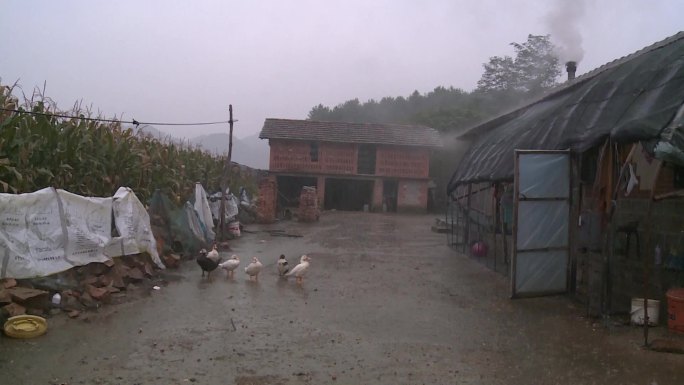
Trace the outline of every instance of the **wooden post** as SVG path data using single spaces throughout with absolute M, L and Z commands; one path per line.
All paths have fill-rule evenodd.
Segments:
M 229 132 L 230 130 L 229 137 L 229 149 L 228 158 L 229 166 L 232 158 L 233 131 L 233 124 L 234 122 L 233 117 L 233 113 L 232 104 L 230 104 L 229 107 Z
M 617 173 L 615 167 L 617 150 L 615 148 L 616 145 L 609 139 L 607 148 L 608 156 L 607 172 L 608 181 L 606 193 L 606 198 L 607 206 L 604 215 L 605 220 L 604 233 L 604 248 L 603 252 L 604 258 L 604 278 L 605 282 L 602 288 L 602 312 L 607 326 L 609 314 L 612 309 L 612 288 L 611 269 L 614 257 L 614 239 L 616 232 L 616 225 L 613 217 L 617 208 L 617 202 L 619 197 L 619 193 L 622 188 L 622 177 L 627 171 L 628 165 L 637 147 L 636 144 L 632 145 L 631 149 L 622 165 Z M 616 178 L 614 184 L 612 178 Z
M 447 244 L 450 248 L 451 247 L 451 243 L 450 234 L 452 234 L 451 229 L 451 225 L 450 227 L 449 222 L 450 204 L 449 200 L 447 199 L 446 205 L 445 216 L 445 223 L 450 232 L 447 232 Z
M 464 237 L 463 242 L 464 242 L 463 247 L 463 253 L 466 254 L 466 246 L 470 244 L 471 216 L 471 201 L 472 187 L 472 183 L 469 183 L 467 193 L 467 207 L 465 219 Z
M 657 159 L 657 166 L 654 181 L 650 194 L 647 211 L 645 231 L 645 243 L 647 250 L 643 258 L 644 272 L 643 296 L 644 300 L 643 304 L 644 308 L 644 346 L 648 347 L 649 322 L 648 309 L 649 289 L 650 282 L 649 278 L 650 274 L 650 268 L 652 259 L 651 252 L 654 248 L 652 243 L 652 211 L 656 189 L 663 162 Z
M 499 214 L 500 226 L 502 237 L 503 250 L 504 264 L 507 265 L 509 264 L 510 260 L 508 252 L 507 237 L 507 231 L 505 223 L 505 219 L 504 208 L 502 204 L 501 204 L 504 192 L 503 183 L 501 183 L 501 195 L 498 201 Z
M 570 293 L 575 294 L 577 287 L 577 256 L 578 226 L 581 209 L 580 169 L 578 154 L 571 154 L 570 159 L 570 184 L 571 188 L 570 193 L 570 201 L 569 246 L 569 289 Z
M 512 232 L 512 246 L 510 268 L 511 298 L 516 298 L 516 287 L 517 281 L 516 277 L 517 249 L 518 219 L 519 193 L 519 150 L 514 150 L 514 171 L 513 194 L 513 209 Z
M 228 180 L 231 169 L 232 146 L 233 132 L 233 122 L 234 124 L 233 116 L 232 103 L 229 107 L 229 145 L 228 156 L 224 163 L 221 184 L 221 201 L 219 213 L 219 227 L 218 238 L 222 240 L 226 239 L 225 228 L 226 226 L 225 221 L 226 199 L 227 201 L 226 190 L 228 187 Z
M 455 232 L 455 237 L 454 246 L 458 245 L 460 240 L 464 237 L 464 230 L 461 229 L 461 217 L 462 215 L 460 203 L 460 197 L 458 197 L 455 201 L 456 223 L 455 228 L 456 234 Z M 457 191 L 456 189 L 457 193 L 458 195 L 458 189 Z M 453 215 L 453 210 L 452 213 Z
M 613 209 L 613 194 L 614 160 L 613 142 L 609 139 L 607 148 L 606 157 L 607 161 L 605 170 L 606 176 L 606 187 L 604 193 L 603 199 L 606 205 L 603 215 L 605 226 L 604 225 L 605 237 L 605 245 L 606 249 L 603 250 L 603 267 L 604 279 L 603 292 L 604 298 L 602 311 L 606 324 L 612 308 L 612 290 L 611 267 L 613 256 L 614 228 L 612 220 Z
M 494 271 L 496 271 L 497 263 L 497 249 L 498 239 L 496 234 L 497 230 L 496 228 L 497 218 L 497 205 L 498 183 L 492 183 L 493 192 L 491 202 L 491 210 L 492 208 L 490 219 L 491 217 L 491 227 L 485 230 L 487 232 L 491 231 L 491 234 L 493 238 L 493 253 L 494 267 Z

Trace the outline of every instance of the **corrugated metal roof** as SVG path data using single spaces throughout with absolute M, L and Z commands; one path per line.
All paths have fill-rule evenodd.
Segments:
M 476 138 L 458 165 L 449 184 L 448 192 L 452 191 L 458 184 L 470 182 L 508 180 L 513 179 L 513 158 L 515 149 L 571 149 L 582 152 L 609 137 L 619 142 L 631 142 L 659 138 L 663 130 L 669 123 L 672 127 L 674 116 L 684 102 L 684 31 L 632 54 L 602 66 L 561 86 L 550 94 L 522 108 L 479 125 L 468 131 L 465 137 Z
M 369 123 L 331 122 L 302 120 L 278 119 L 270 118 L 265 120 L 264 125 L 260 134 L 259 138 L 298 140 L 328 142 L 359 143 L 430 147 L 439 147 L 443 144 L 437 130 L 426 126 L 393 124 Z

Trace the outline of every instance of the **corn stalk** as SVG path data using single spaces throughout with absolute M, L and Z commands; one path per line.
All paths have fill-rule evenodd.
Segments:
M 34 94 L 22 104 L 12 94 L 14 87 L 0 86 L 0 107 L 43 113 L 48 116 L 0 111 L 0 192 L 13 193 L 25 193 L 51 186 L 86 196 L 111 196 L 119 186 L 131 187 L 144 203 L 156 189 L 161 189 L 178 204 L 189 199 L 194 191 L 194 184 L 199 181 L 211 192 L 219 189 L 223 158 L 184 143 L 178 143 L 168 139 L 157 139 L 139 133 L 118 123 L 104 123 L 82 119 L 93 115 L 79 106 L 68 112 L 59 112 L 54 104 L 41 94 Z M 51 114 L 63 114 L 77 117 L 70 119 L 58 118 Z M 254 189 L 254 183 L 249 183 L 250 190 Z

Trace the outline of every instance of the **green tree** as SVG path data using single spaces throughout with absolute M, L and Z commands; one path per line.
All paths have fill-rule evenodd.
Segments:
M 525 43 L 511 43 L 515 52 L 515 58 L 508 56 L 495 56 L 490 58 L 488 63 L 483 64 L 484 72 L 478 83 L 477 92 L 497 92 L 526 94 L 531 97 L 557 85 L 557 79 L 561 73 L 559 60 L 554 52 L 554 48 L 549 35 L 530 35 Z
M 330 108 L 321 104 L 318 104 L 318 105 L 314 107 L 309 111 L 308 115 L 308 119 L 317 121 L 326 120 L 330 114 L 331 112 Z

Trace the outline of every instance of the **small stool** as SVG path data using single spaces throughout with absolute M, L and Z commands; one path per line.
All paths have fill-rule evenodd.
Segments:
M 628 258 L 629 256 L 629 249 L 631 236 L 634 235 L 636 238 L 636 254 L 639 259 L 641 258 L 640 251 L 640 243 L 638 231 L 639 221 L 633 221 L 621 226 L 618 226 L 617 231 L 618 233 L 622 233 L 626 234 L 626 240 L 625 257 Z

